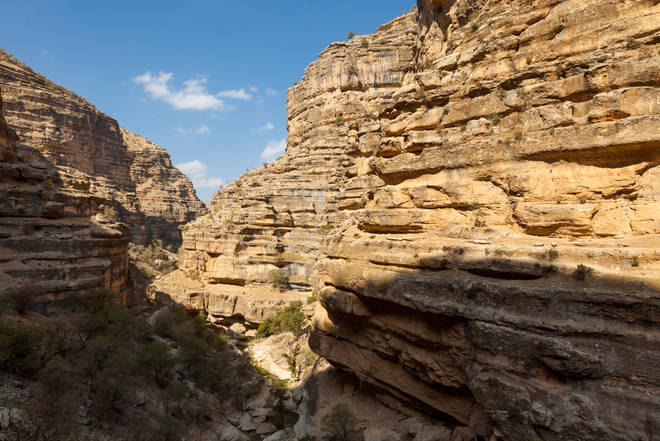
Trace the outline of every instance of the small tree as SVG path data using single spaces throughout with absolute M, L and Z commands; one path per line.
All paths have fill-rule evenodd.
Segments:
M 364 438 L 355 432 L 357 432 L 357 418 L 345 404 L 339 404 L 334 406 L 331 412 L 325 415 L 322 420 L 322 429 L 329 434 L 323 438 L 326 441 L 359 441 Z
M 272 286 L 280 291 L 284 291 L 288 286 L 288 276 L 283 269 L 279 269 L 273 270 L 269 273 L 268 279 Z
M 352 31 L 349 31 L 347 35 L 348 40 L 350 40 L 355 37 L 356 33 Z

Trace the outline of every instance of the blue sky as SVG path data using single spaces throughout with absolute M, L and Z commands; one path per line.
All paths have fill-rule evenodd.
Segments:
M 378 26 L 410 9 L 414 0 L 363 0 L 328 2 L 309 0 L 289 1 L 255 0 L 248 2 L 214 0 L 171 1 L 21 0 L 3 4 L 0 46 L 47 77 L 85 97 L 99 109 L 118 120 L 119 124 L 165 147 L 171 154 L 173 162 L 193 178 L 200 198 L 209 201 L 220 183 L 232 181 L 247 169 L 255 168 L 279 155 L 286 139 L 286 90 L 303 75 L 305 69 L 330 42 L 346 39 L 349 30 L 362 34 L 374 32 Z

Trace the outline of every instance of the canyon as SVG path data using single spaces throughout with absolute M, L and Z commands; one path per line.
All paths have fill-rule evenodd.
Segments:
M 142 137 L 120 128 L 116 121 L 100 112 L 84 99 L 42 76 L 0 49 L 0 87 L 3 99 L 3 130 L 12 134 L 4 136 L 2 172 L 2 233 L 0 237 L 2 286 L 0 292 L 50 297 L 59 293 L 105 287 L 123 293 L 129 286 L 128 242 L 145 245 L 159 240 L 166 246 L 178 247 L 181 241 L 179 226 L 206 211 L 205 205 L 196 197 L 191 181 L 173 166 L 166 151 Z
M 177 247 L 181 241 L 179 227 L 206 211 L 204 205 L 197 197 L 189 179 L 173 166 L 168 153 L 159 146 L 138 135 L 119 127 L 117 121 L 99 111 L 83 98 L 42 76 L 4 51 L 0 51 L 0 83 L 3 93 L 5 118 L 10 127 L 15 130 L 23 146 L 32 148 L 67 177 L 63 183 L 65 188 L 73 188 L 107 200 L 110 208 L 116 211 L 117 220 L 127 224 L 131 231 L 131 240 L 137 244 L 148 244 L 159 239 L 166 245 Z
M 251 347 L 251 354 L 297 385 L 282 401 L 302 415 L 294 436 L 319 435 L 319 422 L 331 400 L 340 397 L 362 418 L 365 440 L 465 441 L 658 440 L 660 435 L 660 3 L 656 0 L 417 0 L 417 8 L 379 27 L 375 33 L 330 44 L 287 92 L 287 147 L 284 155 L 217 191 L 208 209 L 196 198 L 191 182 L 174 167 L 164 149 L 124 129 L 80 97 L 50 82 L 4 52 L 0 52 L 0 86 L 5 116 L 0 119 L 0 295 L 51 295 L 100 287 L 128 291 L 128 241 L 143 245 L 159 240 L 178 249 L 178 269 L 153 281 L 146 291 L 153 304 L 196 309 L 232 339 L 232 347 L 284 306 L 305 301 L 307 343 L 298 335 L 278 334 Z M 304 358 L 298 348 L 311 349 L 322 358 L 296 374 Z M 251 415 L 230 417 L 233 427 L 254 429 Z M 231 439 L 249 439 L 236 428 Z
M 462 429 L 467 439 L 545 440 L 566 439 L 654 439 L 660 431 L 659 323 L 660 281 L 660 92 L 660 8 L 655 1 L 418 1 L 418 10 L 380 27 L 377 33 L 330 45 L 307 69 L 304 78 L 289 90 L 287 106 L 289 136 L 285 155 L 269 165 L 249 172 L 215 196 L 208 213 L 187 226 L 183 236 L 182 270 L 156 283 L 156 291 L 207 311 L 212 319 L 239 315 L 252 321 L 278 294 L 268 281 L 273 271 L 287 274 L 289 291 L 318 296 L 323 307 L 317 311 L 309 346 L 334 365 L 385 391 Z

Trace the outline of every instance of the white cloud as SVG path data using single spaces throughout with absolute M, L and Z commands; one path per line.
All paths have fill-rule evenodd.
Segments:
M 185 136 L 186 135 L 190 135 L 188 134 L 194 133 L 202 135 L 208 134 L 211 132 L 210 128 L 205 125 L 203 125 L 198 128 L 194 129 L 188 129 L 181 127 L 175 127 L 174 130 L 181 135 Z
M 278 141 L 272 141 L 272 140 L 268 142 L 266 147 L 261 154 L 261 158 L 265 160 L 271 160 L 280 155 L 284 153 L 286 149 L 286 139 Z
M 172 73 L 162 71 L 155 75 L 149 72 L 134 78 L 134 82 L 143 86 L 145 91 L 154 99 L 160 100 L 169 103 L 175 108 L 181 110 L 185 109 L 202 110 L 229 110 L 230 108 L 221 99 L 207 91 L 205 85 L 208 79 L 201 77 L 185 81 L 182 88 L 178 90 L 172 89 L 169 84 L 170 80 L 174 77 Z
M 274 96 L 278 95 L 278 91 L 271 88 L 267 88 L 265 91 L 266 95 L 270 96 Z
M 236 89 L 218 92 L 215 96 L 221 97 L 237 99 L 242 100 L 249 100 L 253 97 L 245 91 L 242 87 L 241 89 Z
M 206 188 L 218 188 L 225 183 L 221 177 L 208 177 L 208 172 L 205 164 L 198 160 L 194 160 L 192 161 L 175 165 L 179 170 L 190 178 L 193 184 L 197 189 Z
M 206 125 L 202 125 L 202 126 L 196 129 L 195 132 L 195 133 L 200 134 L 208 134 L 212 131 Z
M 268 121 L 265 125 L 261 126 L 255 130 L 259 133 L 261 133 L 272 130 L 275 128 L 273 124 L 269 122 Z
M 259 91 L 259 87 L 255 86 L 251 86 L 249 89 L 250 91 L 254 93 Z

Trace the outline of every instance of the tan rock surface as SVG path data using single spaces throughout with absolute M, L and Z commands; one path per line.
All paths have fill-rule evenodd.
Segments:
M 431 411 L 456 427 L 452 439 L 469 439 L 475 433 L 489 440 L 632 440 L 653 438 L 660 428 L 660 269 L 660 107 L 660 5 L 656 1 L 546 0 L 527 1 L 419 0 L 419 12 L 395 19 L 373 34 L 330 45 L 307 70 L 302 81 L 289 91 L 287 153 L 273 164 L 248 173 L 216 195 L 211 213 L 188 226 L 184 235 L 183 270 L 205 287 L 236 285 L 247 292 L 268 281 L 268 272 L 279 267 L 289 273 L 292 287 L 305 291 L 320 280 L 320 297 L 325 310 L 317 315 L 309 346 L 334 364 L 403 400 Z
M 129 237 L 128 228 L 114 219 L 110 201 L 95 197 L 86 192 L 67 187 L 57 169 L 41 157 L 39 151 L 16 144 L 20 139 L 7 124 L 2 114 L 2 100 L 0 96 L 0 296 L 38 296 L 105 287 L 121 292 L 126 285 L 128 273 L 127 249 Z
M 190 181 L 172 166 L 167 152 L 145 139 L 120 128 L 115 120 L 102 113 L 84 99 L 40 75 L 0 49 L 0 85 L 4 92 L 6 123 L 20 135 L 21 143 L 34 149 L 35 155 L 29 159 L 44 159 L 57 167 L 58 172 L 65 176 L 63 185 L 111 201 L 120 220 L 130 226 L 133 242 L 144 244 L 160 238 L 166 244 L 177 246 L 181 242 L 177 227 L 205 211 L 203 204 L 197 199 Z
M 500 432 L 505 440 L 596 439 L 633 440 L 660 429 L 660 376 L 654 367 L 660 365 L 660 232 L 656 228 L 660 212 L 660 195 L 657 191 L 660 144 L 658 101 L 660 97 L 660 8 L 653 2 L 517 2 L 458 1 L 420 1 L 419 30 L 414 65 L 390 100 L 372 101 L 378 116 L 353 128 L 374 146 L 355 154 L 358 170 L 354 186 L 345 189 L 364 203 L 341 207 L 353 222 L 344 222 L 326 242 L 318 269 L 324 285 L 320 298 L 327 311 L 317 315 L 310 346 L 333 363 L 401 398 L 431 407 L 486 437 Z
M 218 294 L 223 304 L 225 292 L 249 293 L 267 290 L 271 272 L 280 270 L 287 274 L 289 288 L 300 294 L 286 297 L 297 300 L 311 294 L 313 268 L 320 255 L 321 242 L 339 221 L 338 206 L 360 199 L 342 197 L 339 191 L 355 177 L 357 165 L 353 157 L 358 147 L 356 135 L 347 125 L 358 116 L 366 122 L 371 112 L 366 95 L 375 87 L 388 89 L 400 83 L 405 70 L 411 62 L 416 24 L 412 15 L 395 20 L 366 42 L 356 39 L 348 43 L 332 43 L 319 60 L 308 67 L 305 79 L 289 91 L 287 154 L 261 168 L 249 172 L 216 194 L 211 204 L 211 212 L 187 225 L 183 235 L 182 270 L 191 277 L 202 281 L 210 297 L 209 303 L 219 303 L 212 298 Z M 277 290 L 269 289 L 270 295 L 276 301 L 283 298 Z M 156 289 L 173 290 L 165 288 L 167 281 L 159 281 Z

